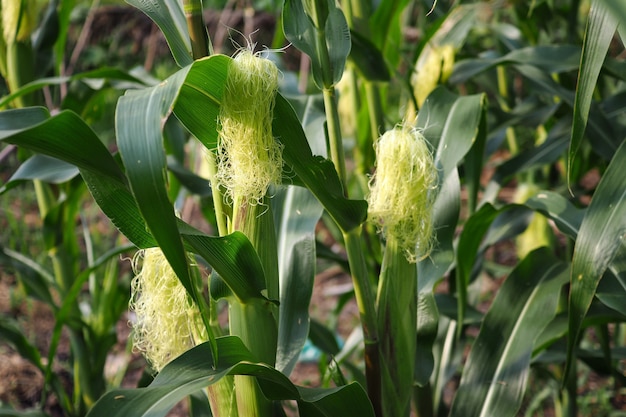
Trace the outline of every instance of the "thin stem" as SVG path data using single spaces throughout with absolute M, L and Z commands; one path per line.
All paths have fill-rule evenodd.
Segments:
M 344 153 L 338 112 L 334 86 L 323 90 L 324 103 L 326 111 L 327 121 L 328 136 L 331 158 L 337 171 L 342 184 L 344 184 L 344 192 L 347 196 L 346 179 L 345 158 Z
M 381 104 L 380 95 L 377 86 L 372 82 L 365 82 L 365 88 L 370 119 L 370 125 L 372 141 L 375 141 L 385 129 L 384 113 Z
M 218 230 L 218 234 L 221 236 L 228 234 L 228 230 L 225 211 L 224 208 L 224 196 L 220 189 L 217 179 L 217 163 L 215 154 L 210 149 L 207 153 L 207 163 L 209 174 L 209 178 L 212 188 L 212 197 Z
M 344 233 L 344 237 L 357 304 L 359 310 L 364 339 L 365 353 L 366 378 L 368 395 L 373 405 L 376 416 L 382 416 L 380 357 L 379 340 L 374 295 L 369 279 L 367 268 L 361 244 L 361 226 L 349 232 Z
M 183 8 L 187 23 L 192 49 L 193 60 L 202 58 L 212 53 L 212 46 L 205 27 L 202 12 L 202 0 L 183 0 Z

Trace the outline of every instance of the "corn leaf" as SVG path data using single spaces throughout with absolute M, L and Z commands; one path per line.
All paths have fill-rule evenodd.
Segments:
M 613 17 L 602 1 L 596 0 L 591 2 L 591 6 L 584 41 L 574 105 L 574 114 L 568 159 L 568 185 L 569 183 L 572 164 L 584 135 L 586 127 L 594 89 L 611 41 L 615 33 L 618 21 Z
M 24 109 L 8 110 L 0 113 L 0 141 L 11 143 L 25 147 L 35 152 L 45 154 L 66 161 L 80 168 L 85 168 L 104 176 L 122 181 L 124 177 L 122 172 L 109 152 L 93 131 L 74 112 L 64 111 L 51 118 L 49 112 L 43 108 L 34 107 Z M 67 146 L 67 141 L 72 141 L 72 146 Z
M 320 89 L 329 87 L 339 81 L 343 74 L 345 63 L 351 48 L 350 31 L 344 14 L 334 1 L 322 0 L 311 3 L 319 5 L 319 9 L 325 11 L 325 15 L 315 16 L 324 21 L 314 21 L 314 17 L 310 15 L 311 11 L 299 0 L 286 0 L 283 9 L 283 28 L 286 38 L 297 48 L 309 56 L 311 60 L 311 67 L 315 83 Z
M 558 262 L 547 249 L 543 248 L 529 254 L 506 279 L 482 323 L 479 335 L 474 343 L 461 378 L 461 382 L 450 413 L 451 417 L 498 416 L 514 416 L 521 403 L 527 381 L 531 356 L 534 346 L 535 340 L 555 315 L 561 286 L 567 282 L 568 271 L 566 265 Z
M 151 88 L 127 92 L 118 102 L 115 121 L 117 140 L 131 190 L 143 217 L 151 233 L 161 248 L 172 268 L 190 294 L 194 294 L 195 286 L 191 280 L 187 258 L 177 225 L 175 212 L 167 194 L 166 183 L 166 159 L 162 136 L 163 121 L 167 119 L 171 111 L 171 106 L 178 92 L 178 88 L 188 71 L 183 70 L 178 72 L 167 81 Z
M 114 390 L 104 395 L 88 413 L 88 417 L 141 416 L 159 417 L 165 416 L 171 407 L 184 398 L 218 381 L 226 375 L 248 375 L 255 376 L 264 395 L 271 400 L 297 400 L 300 407 L 300 416 L 325 416 L 336 415 L 362 417 L 373 416 L 373 411 L 365 393 L 358 384 L 351 384 L 344 387 L 327 389 L 311 389 L 296 387 L 284 374 L 265 364 L 258 363 L 237 337 L 230 336 L 216 339 L 220 358 L 216 363 L 207 342 L 186 352 L 165 366 L 150 385 L 146 388 Z
M 273 203 L 279 203 L 280 210 L 275 209 L 279 252 L 280 300 L 278 344 L 276 355 L 276 367 L 287 375 L 291 373 L 306 340 L 309 330 L 309 304 L 312 293 L 315 271 L 315 228 L 321 216 L 323 208 L 309 190 L 300 187 L 290 186 L 285 190 L 274 196 Z
M 417 124 L 434 149 L 436 163 L 441 166 L 442 170 L 440 176 L 445 179 L 450 172 L 460 163 L 475 142 L 484 139 L 480 133 L 481 122 L 485 105 L 485 96 L 481 94 L 466 96 L 459 96 L 441 87 L 436 89 L 429 96 L 419 114 Z
M 74 113 L 66 111 L 52 117 L 41 107 L 0 112 L 0 140 L 57 158 L 78 167 L 80 172 L 92 195 L 102 210 L 122 233 L 138 247 L 143 248 L 157 246 L 155 239 L 149 231 L 133 195 L 126 184 L 125 177 L 115 160 L 92 130 Z M 182 233 L 190 250 L 195 250 L 202 255 L 236 292 L 237 296 L 243 299 L 250 297 L 262 298 L 259 288 L 252 285 L 250 277 L 262 277 L 262 270 L 258 259 L 249 241 L 240 233 L 220 238 L 207 236 L 178 219 L 175 219 L 176 233 Z
M 544 45 L 540 46 L 527 47 L 514 50 L 500 57 L 492 58 L 477 58 L 464 60 L 456 64 L 453 73 L 450 78 L 450 82 L 455 84 L 462 83 L 491 68 L 498 65 L 520 64 L 534 66 L 548 73 L 558 73 L 575 70 L 578 68 L 580 57 L 580 47 L 573 45 Z
M 446 181 L 447 177 L 453 172 L 470 151 L 473 157 L 482 160 L 485 137 L 484 126 L 485 108 L 486 104 L 484 95 L 480 94 L 462 97 L 452 93 L 441 87 L 434 90 L 428 97 L 419 113 L 417 124 L 423 131 L 424 135 L 435 150 L 435 162 L 441 168 L 440 175 L 441 181 Z M 462 322 L 467 298 L 466 288 L 469 281 L 469 275 L 470 265 L 468 270 L 462 270 L 457 276 L 457 286 L 459 306 L 459 322 Z M 457 254 L 463 254 L 465 261 L 456 261 L 460 263 L 467 262 L 468 257 L 466 252 L 459 250 Z M 470 170 L 471 182 L 475 180 L 474 176 L 480 172 Z M 481 164 L 480 162 L 474 165 L 477 169 Z
M 352 46 L 350 50 L 349 59 L 365 80 L 372 81 L 389 81 L 391 77 L 389 70 L 386 65 L 384 58 L 380 50 L 367 38 L 351 30 L 351 37 Z
M 0 245 L 0 266 L 17 271 L 20 281 L 30 296 L 44 302 L 49 306 L 53 308 L 56 306 L 50 290 L 54 285 L 55 280 L 52 274 L 36 261 L 20 253 Z
M 577 234 L 585 214 L 585 211 L 576 207 L 569 201 L 559 194 L 549 191 L 542 191 L 528 200 L 523 204 L 528 207 L 543 214 L 554 221 L 558 229 L 572 239 L 576 239 Z
M 439 312 L 433 298 L 433 289 L 436 284 L 453 264 L 455 260 L 453 242 L 460 211 L 460 182 L 457 170 L 453 170 L 449 175 L 438 194 L 434 209 L 434 225 L 436 245 L 428 258 L 421 260 L 417 265 L 417 286 L 418 298 L 417 331 L 417 357 L 415 379 L 418 385 L 422 386 L 428 382 L 433 371 L 434 367 L 433 345 L 437 336 L 439 317 Z
M 43 155 L 37 154 L 30 158 L 22 164 L 19 167 L 7 182 L 0 189 L 0 194 L 27 180 L 39 180 L 50 183 L 57 184 L 68 181 L 79 174 L 78 169 L 73 165 L 60 160 Z
M 170 50 L 177 64 L 181 67 L 187 66 L 193 62 L 191 50 L 191 43 L 186 21 L 181 2 L 174 0 L 126 0 L 129 4 L 141 10 L 154 21 L 164 34 Z
M 618 251 L 624 244 L 624 237 L 626 233 L 626 178 L 623 174 L 623 168 L 626 163 L 626 141 L 618 150 L 602 178 L 594 194 L 581 225 L 576 240 L 572 262 L 571 285 L 571 291 L 569 303 L 569 329 L 567 365 L 569 369 L 582 325 L 583 320 L 590 306 L 600 280 L 602 276 Z
M 626 4 L 620 0 L 602 0 L 605 4 L 612 12 L 616 20 L 622 22 L 626 22 Z

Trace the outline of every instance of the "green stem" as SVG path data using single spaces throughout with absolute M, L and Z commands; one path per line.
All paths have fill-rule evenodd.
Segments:
M 214 207 L 219 236 L 225 236 L 228 232 L 224 201 L 224 197 L 217 180 L 217 165 L 216 156 L 210 149 L 207 153 L 207 162 L 209 174 L 209 178 L 212 190 L 212 196 Z
M 345 160 L 338 111 L 334 86 L 329 88 L 324 88 L 323 93 L 325 109 L 326 109 L 328 134 L 331 157 L 341 181 L 344 186 L 344 192 L 347 196 L 346 178 Z
M 368 395 L 373 405 L 376 416 L 382 416 L 380 354 L 378 329 L 376 319 L 376 313 L 374 295 L 368 276 L 368 272 L 361 244 L 361 226 L 349 232 L 344 233 L 344 237 L 356 299 L 362 325 L 365 349 L 366 380 Z
M 433 392 L 432 385 L 428 383 L 421 387 L 416 385 L 414 388 L 414 394 L 413 394 L 415 405 L 416 417 L 432 417 L 436 414 L 434 413 L 433 400 Z
M 381 400 L 379 340 L 376 319 L 376 312 L 373 292 L 369 278 L 361 241 L 362 226 L 350 231 L 344 231 L 343 236 L 346 247 L 356 299 L 360 314 L 364 337 L 367 390 L 377 416 L 382 416 Z M 331 157 L 344 188 L 344 194 L 348 197 L 345 162 L 337 102 L 323 26 L 318 25 L 317 36 L 317 48 L 323 72 L 323 79 L 324 85 L 323 92 L 327 126 L 327 131 Z
M 276 317 L 276 306 L 268 300 L 260 299 L 254 299 L 244 304 L 232 298 L 229 309 L 229 321 L 231 334 L 240 337 L 245 346 L 249 349 L 258 360 L 273 366 L 275 362 L 278 331 Z M 232 231 L 240 231 L 245 234 L 253 245 L 260 259 L 266 276 L 264 284 L 271 296 L 277 296 L 278 272 L 276 241 L 273 226 L 270 222 L 272 215 L 267 196 L 261 204 L 251 204 L 245 197 L 235 196 L 233 211 Z M 239 415 L 244 416 L 272 416 L 272 402 L 267 400 L 263 395 L 254 377 L 248 376 L 235 376 L 236 393 Z M 276 288 L 270 289 L 275 284 Z
M 202 12 L 203 12 L 201 0 L 183 0 L 183 8 L 187 23 L 192 49 L 193 60 L 202 58 L 213 53 L 212 46 L 205 27 Z
M 365 88 L 370 119 L 370 126 L 372 142 L 373 144 L 385 129 L 384 113 L 381 104 L 380 95 L 376 84 L 369 82 L 365 82 Z

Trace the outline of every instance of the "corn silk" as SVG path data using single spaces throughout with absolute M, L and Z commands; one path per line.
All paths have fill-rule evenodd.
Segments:
M 376 171 L 370 181 L 370 187 L 368 219 L 379 227 L 379 229 L 387 239 L 395 239 L 409 261 L 413 262 L 428 256 L 433 244 L 433 230 L 432 213 L 438 179 L 438 175 L 428 143 L 419 131 L 402 126 L 398 126 L 382 135 L 374 145 L 376 153 Z

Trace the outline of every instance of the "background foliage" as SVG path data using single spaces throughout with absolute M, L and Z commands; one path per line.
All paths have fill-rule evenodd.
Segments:
M 1 415 L 164 415 L 181 399 L 191 415 L 210 415 L 207 398 L 241 374 L 258 378 L 258 398 L 269 399 L 269 415 L 385 415 L 452 416 L 497 415 L 618 416 L 624 414 L 624 366 L 626 179 L 621 170 L 626 160 L 624 9 L 621 0 L 481 1 L 365 1 L 205 2 L 203 7 L 213 54 L 206 58 L 196 55 L 193 31 L 181 3 L 169 0 L 129 1 L 130 5 L 60 1 L 42 3 L 25 11 L 35 23 L 24 40 L 3 36 L 1 73 L 5 81 L 0 112 L 0 199 L 1 362 L 21 356 L 40 387 L 30 395 L 2 388 Z M 220 190 L 209 186 L 205 149 L 213 149 L 218 139 L 216 125 L 232 51 L 249 43 L 278 50 L 267 53 L 283 72 L 274 111 L 273 134 L 283 147 L 286 169 L 255 229 L 223 232 L 219 220 L 231 215 L 233 206 L 221 207 Z M 440 174 L 435 211 L 436 247 L 414 267 L 394 270 L 384 263 L 385 242 L 365 220 L 367 184 L 375 169 L 374 142 L 381 133 L 404 121 L 419 129 L 430 144 Z M 159 246 L 194 301 L 203 308 L 216 337 L 177 358 L 154 378 L 144 365 L 121 334 L 126 322 L 131 270 L 128 258 L 138 249 Z M 222 312 L 226 303 L 263 312 L 277 310 L 274 364 L 258 360 L 260 353 L 242 334 L 229 335 Z M 414 285 L 406 305 L 375 297 L 387 270 L 402 271 Z M 323 275 L 331 272 L 353 285 L 335 286 L 330 307 L 319 294 Z M 398 318 L 409 308 L 415 308 L 415 333 L 401 332 Z M 394 363 L 392 347 L 410 345 L 415 358 Z M 187 252 L 195 253 L 202 270 L 201 286 L 189 265 Z M 44 338 L 36 324 L 38 311 L 51 319 Z M 277 303 L 268 302 L 273 267 L 276 271 Z M 374 353 L 381 356 L 380 368 L 369 368 Z M 307 352 L 313 352 L 315 365 L 306 369 Z M 316 317 L 316 309 L 331 310 L 325 317 Z M 253 320 L 260 336 L 265 326 Z M 3 15 L 11 2 L 2 0 Z

